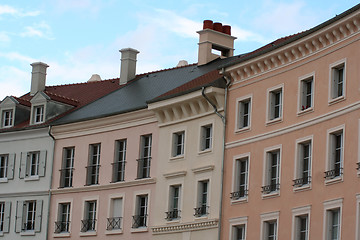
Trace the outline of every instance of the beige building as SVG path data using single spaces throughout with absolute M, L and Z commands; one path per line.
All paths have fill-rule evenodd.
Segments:
M 226 133 L 225 167 L 223 203 L 222 239 L 301 240 L 305 239 L 320 240 L 345 240 L 360 239 L 360 177 L 359 165 L 360 87 L 359 75 L 360 59 L 359 55 L 360 43 L 360 4 L 353 8 L 307 31 L 278 40 L 241 58 L 226 66 L 225 73 L 233 81 L 228 94 L 228 121 Z

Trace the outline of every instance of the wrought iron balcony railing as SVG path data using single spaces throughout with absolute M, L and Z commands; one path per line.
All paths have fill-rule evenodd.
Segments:
M 278 183 L 274 184 L 273 184 L 262 186 L 262 193 L 264 194 L 268 194 L 272 192 L 276 192 L 276 191 L 280 190 L 280 184 Z
M 246 197 L 248 195 L 248 191 L 249 190 L 246 189 L 242 190 L 230 193 L 230 198 L 233 200 L 235 200 Z
M 337 177 L 342 176 L 343 172 L 343 168 L 337 168 L 324 172 L 325 176 L 323 177 L 327 180 L 332 179 Z
M 66 222 L 61 221 L 57 221 L 56 223 L 55 221 L 55 231 L 53 232 L 58 233 L 65 232 L 69 232 L 70 226 L 70 221 Z
M 166 212 L 165 211 L 166 217 L 165 219 L 169 221 L 176 219 L 179 219 L 180 217 L 180 212 L 182 211 L 178 210 L 174 210 Z
M 73 174 L 74 168 L 66 168 L 64 169 L 60 169 L 60 188 L 71 187 L 72 187 Z
M 35 222 L 27 222 L 23 224 L 23 227 L 22 231 L 30 231 L 35 229 Z
M 144 178 L 148 178 L 150 177 L 150 173 L 151 157 L 144 157 L 146 158 L 137 159 L 138 165 L 137 174 L 137 178 L 139 179 Z
M 81 232 L 94 231 L 96 230 L 96 219 L 90 219 L 86 220 L 81 220 Z
M 114 217 L 112 218 L 107 218 L 107 230 L 119 230 L 121 229 L 121 225 L 122 217 Z
M 134 215 L 133 217 L 133 221 L 132 228 L 146 227 L 147 225 L 147 217 L 148 215 L 146 214 L 144 215 Z
M 311 183 L 311 176 L 307 176 L 309 177 L 305 177 L 296 179 L 293 180 L 293 186 L 296 187 L 300 187 Z
M 199 217 L 204 216 L 208 214 L 208 208 L 210 207 L 206 206 L 202 206 L 200 207 L 194 208 L 195 213 L 194 214 L 195 217 Z

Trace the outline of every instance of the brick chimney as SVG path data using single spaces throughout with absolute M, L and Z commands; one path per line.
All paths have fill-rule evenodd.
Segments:
M 226 25 L 222 25 L 222 23 L 214 22 L 210 20 L 204 20 L 203 25 L 203 30 L 198 31 L 199 37 L 199 41 L 198 62 L 198 66 L 206 64 L 219 57 L 225 58 L 230 57 L 234 55 L 234 41 L 236 37 L 231 36 L 231 26 Z M 216 49 L 221 55 L 211 52 Z
M 37 62 L 30 64 L 32 67 L 31 90 L 29 95 L 34 96 L 37 92 L 46 90 L 45 89 L 46 79 L 46 73 L 47 67 L 50 67 L 46 64 L 41 62 Z
M 125 84 L 130 80 L 136 77 L 136 68 L 137 54 L 140 52 L 136 50 L 131 48 L 125 48 L 118 51 L 121 52 L 121 65 L 120 76 L 120 80 L 119 85 Z

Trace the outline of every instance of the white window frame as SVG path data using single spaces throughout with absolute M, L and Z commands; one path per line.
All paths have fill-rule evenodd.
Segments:
M 168 202 L 167 206 L 168 206 L 167 212 L 172 212 L 177 210 L 178 211 L 176 217 L 172 218 L 167 218 L 167 221 L 179 221 L 181 217 L 182 196 L 182 194 L 183 184 L 170 184 L 168 190 Z M 173 203 L 175 198 L 173 189 L 175 188 L 178 188 L 177 204 L 176 208 Z
M 276 222 L 276 236 L 275 240 L 279 239 L 278 238 L 279 232 L 279 216 L 280 212 L 276 211 L 278 212 L 273 212 L 261 214 L 260 216 L 261 220 L 261 224 L 260 239 L 263 240 L 267 240 L 266 231 L 266 227 L 265 225 L 271 222 Z
M 72 187 L 73 185 L 73 175 L 74 165 L 75 151 L 75 147 L 73 146 L 71 147 L 64 147 L 63 150 L 63 154 L 61 170 L 60 182 L 60 186 L 61 188 Z M 66 175 L 62 172 L 64 171 L 68 171 L 70 172 L 70 176 L 69 178 L 65 178 Z M 69 150 L 71 154 L 70 157 L 69 159 L 67 154 Z M 67 166 L 68 160 L 70 164 L 70 166 Z M 69 185 L 67 186 L 64 185 Z
M 236 115 L 235 130 L 233 131 L 237 132 L 241 132 L 246 131 L 251 129 L 251 125 L 252 107 L 252 99 L 253 95 L 251 94 L 244 96 L 236 99 L 236 107 L 235 111 Z M 243 104 L 246 102 L 249 102 L 248 117 L 248 119 L 247 126 L 244 126 L 243 117 L 244 119 L 244 114 L 242 111 Z
M 113 165 L 112 180 L 112 182 L 120 182 L 125 180 L 125 170 L 126 164 L 127 144 L 127 140 L 126 138 L 124 139 L 120 139 L 115 141 L 115 153 Z M 120 169 L 121 171 L 118 170 Z
M 243 217 L 233 218 L 229 220 L 230 229 L 229 230 L 229 240 L 237 240 L 235 237 L 236 232 L 235 228 L 239 227 L 237 226 L 242 226 L 244 229 L 244 240 L 247 239 L 247 229 L 248 217 L 247 216 Z
M 196 195 L 196 203 L 195 208 L 199 208 L 204 207 L 203 204 L 203 196 L 205 192 L 203 186 L 206 181 L 206 197 L 205 214 L 203 214 L 196 216 L 194 215 L 195 218 L 207 218 L 209 214 L 210 214 L 208 210 L 210 209 L 209 198 L 210 200 L 210 179 L 206 178 L 208 179 L 204 179 L 197 181 L 197 185 L 196 190 L 197 188 Z
M 98 224 L 98 222 L 97 222 L 99 218 L 98 218 L 100 202 L 99 201 L 99 196 L 89 196 L 82 199 L 82 213 L 80 223 L 79 235 L 82 236 L 93 236 L 97 234 Z M 87 202 L 92 202 L 92 201 L 96 202 L 96 210 L 95 217 L 96 221 L 95 226 L 95 230 L 93 231 L 88 231 L 82 232 L 82 225 L 81 220 L 88 220 L 86 219 L 85 219 L 87 214 L 87 205 L 86 207 Z
M 37 177 L 39 176 L 40 160 L 40 151 L 34 151 L 32 152 L 28 152 L 27 160 L 26 173 L 27 177 L 31 178 L 33 177 Z M 35 171 L 34 173 L 32 170 L 32 166 L 35 165 Z M 34 164 L 33 160 L 35 155 L 35 164 Z
M 58 221 L 61 219 L 60 213 L 61 215 L 60 209 L 60 205 L 62 204 L 69 203 L 70 205 L 70 213 L 68 221 L 69 221 L 69 232 L 65 232 L 55 233 L 55 228 L 54 231 L 54 236 L 60 236 L 65 237 L 70 236 L 72 224 L 72 219 L 73 203 L 73 199 L 71 198 L 66 198 L 62 199 L 58 199 L 56 202 L 56 206 L 58 206 L 58 211 L 56 212 L 56 216 L 55 220 Z
M 315 81 L 315 72 L 313 72 L 300 77 L 299 76 L 298 87 L 298 91 L 299 89 L 298 96 L 298 107 L 297 114 L 299 115 L 310 112 L 314 110 Z M 311 104 L 308 108 L 306 104 L 307 93 L 305 92 L 307 89 L 306 83 L 310 81 L 312 82 L 311 87 Z
M 15 118 L 14 114 L 15 110 L 12 108 L 10 109 L 3 109 L 1 112 L 1 127 L 4 128 L 9 128 L 14 126 L 14 118 Z M 10 117 L 8 118 L 6 118 L 6 114 L 9 113 L 10 115 Z
M 278 181 L 277 184 L 279 184 L 279 189 L 272 191 L 268 193 L 262 193 L 262 197 L 264 198 L 276 196 L 280 195 L 281 172 L 281 168 L 282 148 L 282 144 L 270 147 L 264 149 L 263 171 L 263 182 L 262 186 L 265 186 L 270 185 L 269 182 L 269 176 L 268 174 L 269 170 L 268 170 L 270 165 L 269 164 L 269 157 L 272 152 L 276 152 L 277 151 L 279 152 L 279 156 L 277 173 L 277 177 Z
M 331 64 L 330 63 L 329 70 L 329 88 L 328 101 L 329 105 L 340 101 L 345 99 L 346 97 L 346 65 L 347 59 L 345 58 L 338 61 Z M 337 89 L 335 80 L 338 68 L 343 68 L 343 76 L 342 91 L 342 95 L 338 96 L 334 93 Z
M 37 124 L 44 123 L 45 121 L 45 105 L 43 104 L 39 104 L 41 105 L 34 105 L 32 108 L 33 115 L 32 118 L 32 122 L 33 124 Z M 38 113 L 38 109 L 40 109 L 40 113 Z M 38 118 L 38 114 L 40 117 L 39 121 Z
M 335 136 L 339 133 L 343 134 L 342 135 L 342 140 L 340 160 L 340 175 L 333 178 L 325 178 L 325 184 L 330 184 L 338 182 L 343 180 L 344 168 L 343 170 L 344 165 L 345 139 L 345 124 L 338 126 L 327 130 L 327 144 L 326 159 L 325 164 L 326 162 L 325 169 L 326 172 L 334 169 L 332 168 L 334 163 L 333 154 L 334 149 L 333 144 L 334 135 Z
M 210 124 L 202 125 L 200 128 L 200 152 L 204 152 L 211 151 L 213 146 L 213 134 L 214 128 L 212 123 L 208 123 Z M 207 136 L 207 129 L 210 129 L 210 136 Z M 207 145 L 207 139 L 209 143 L 209 144 L 208 148 Z
M 150 134 L 145 134 L 140 136 L 140 144 L 139 157 L 137 165 L 137 179 L 148 178 L 150 178 L 151 165 L 153 141 L 152 133 L 148 133 Z M 145 145 L 145 139 L 149 139 L 148 145 Z M 144 176 L 144 170 L 146 174 Z
M 339 239 L 336 240 L 341 240 L 341 236 L 342 218 L 342 213 L 343 199 L 341 198 L 339 199 L 337 199 L 326 201 L 323 204 L 324 208 L 323 223 L 323 240 L 330 240 L 329 235 L 329 228 L 331 213 L 332 210 L 339 210 L 339 230 L 338 228 L 339 235 Z
M 181 130 L 183 131 L 180 131 L 172 133 L 172 153 L 171 157 L 173 158 L 177 158 L 182 157 L 185 155 L 185 136 L 186 138 L 185 130 Z M 180 142 L 179 141 L 179 137 L 181 137 Z M 180 152 L 178 151 L 180 150 Z M 180 146 L 180 149 L 179 148 Z
M 292 236 L 291 240 L 299 240 L 297 237 L 297 236 L 299 232 L 299 225 L 298 218 L 304 216 L 308 217 L 307 218 L 307 239 L 305 240 L 309 240 L 310 238 L 310 220 L 311 206 L 302 206 L 304 207 L 300 207 L 294 208 L 292 210 Z
M 101 149 L 101 143 L 96 143 L 94 144 L 90 144 L 89 147 L 89 152 L 88 163 L 86 171 L 86 184 L 87 186 L 94 185 L 99 185 L 100 173 Z M 89 172 L 89 168 L 93 168 L 94 166 L 96 169 L 95 177 L 95 181 L 93 183 L 92 180 L 92 175 L 89 175 L 90 171 Z M 95 148 L 96 146 L 96 150 Z
M 124 192 L 119 194 L 113 194 L 109 195 L 108 204 L 108 209 L 107 218 L 111 218 L 115 217 L 114 214 L 114 200 L 117 199 L 122 199 L 121 214 L 121 216 L 117 216 L 117 217 L 121 217 L 120 224 L 120 229 L 110 229 L 112 230 L 106 229 L 105 234 L 110 235 L 123 233 L 124 214 L 125 196 Z
M 143 190 L 141 191 L 135 191 L 133 197 L 133 209 L 132 216 L 133 216 L 137 215 L 138 211 L 138 206 L 137 199 L 138 201 L 138 196 L 142 196 L 146 195 L 147 197 L 147 213 L 146 226 L 142 227 L 133 228 L 132 226 L 132 222 L 131 223 L 131 228 L 130 232 L 144 232 L 148 231 L 149 225 L 150 215 L 149 217 L 150 212 L 149 207 L 150 209 L 151 199 L 151 191 L 149 190 Z M 131 220 L 131 221 L 133 221 L 132 217 Z
M 311 188 L 312 175 L 313 145 L 313 135 L 305 137 L 296 140 L 295 147 L 295 160 L 294 167 L 295 165 L 294 172 L 294 191 L 302 190 L 306 189 Z M 309 169 L 309 182 L 302 185 L 296 186 L 295 184 L 295 180 L 298 179 L 302 178 L 302 173 L 301 169 L 302 169 L 303 154 L 302 149 L 303 151 L 303 145 L 305 144 L 310 144 L 310 153 L 309 158 L 310 156 Z
M 284 101 L 284 84 L 280 84 L 278 85 L 267 89 L 267 103 L 266 120 L 266 124 L 270 124 L 282 121 L 283 117 Z M 275 106 L 273 102 L 274 100 L 273 98 L 275 93 L 279 92 L 280 90 L 280 102 L 279 117 L 276 117 L 272 115 L 275 113 Z
M 4 231 L 5 219 L 5 202 L 1 201 L 0 204 L 0 233 L 1 235 Z
M 232 203 L 241 202 L 247 202 L 248 200 L 249 183 L 250 163 L 250 153 L 245 153 L 243 154 L 237 155 L 233 157 L 233 165 L 232 184 L 231 201 Z M 244 161 L 244 159 L 247 163 L 247 165 L 245 181 L 246 181 L 245 186 L 246 184 L 245 191 L 246 189 L 245 195 L 236 199 L 233 199 L 233 193 L 237 192 L 237 188 L 239 187 L 239 180 L 238 178 L 239 166 L 238 162 L 240 161 Z
M 9 168 L 9 154 L 0 154 L 0 174 L 3 173 L 3 176 L 0 175 L 0 179 L 5 179 L 3 180 L 7 179 Z M 5 164 L 2 164 L 3 163 Z M 4 170 L 1 170 L 2 169 Z

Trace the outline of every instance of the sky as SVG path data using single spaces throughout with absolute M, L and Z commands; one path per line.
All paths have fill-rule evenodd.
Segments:
M 120 49 L 131 47 L 140 51 L 137 57 L 137 74 L 175 67 L 180 60 L 185 60 L 189 63 L 196 63 L 198 51 L 198 31 L 202 29 L 203 20 L 210 20 L 232 26 L 232 36 L 238 37 L 235 41 L 235 55 L 252 51 L 279 38 L 309 29 L 337 15 L 358 4 L 356 0 L 255 0 L 249 1 L 235 0 L 119 0 L 0 0 L 0 101 L 7 96 L 20 96 L 30 91 L 31 75 L 31 63 L 40 61 L 48 64 L 46 86 L 85 82 L 94 74 L 99 74 L 102 79 L 118 78 L 120 74 Z

